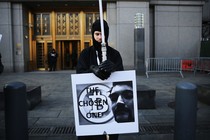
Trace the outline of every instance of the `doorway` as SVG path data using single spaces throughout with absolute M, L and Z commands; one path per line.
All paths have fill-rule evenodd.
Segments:
M 52 42 L 42 41 L 40 41 L 36 43 L 36 66 L 38 70 L 48 70 L 48 54 L 49 52 L 52 48 Z
M 72 40 L 74 41 L 58 41 L 56 42 L 57 46 L 56 50 L 58 50 L 58 63 L 60 64 L 58 64 L 61 70 L 72 70 L 76 69 L 78 53 L 79 53 L 78 50 L 80 49 L 78 49 L 80 45 L 80 41 L 76 40 Z

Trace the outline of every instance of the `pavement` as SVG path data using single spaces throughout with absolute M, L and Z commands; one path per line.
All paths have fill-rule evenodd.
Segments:
M 77 138 L 75 134 L 74 119 L 73 102 L 71 84 L 71 74 L 75 74 L 75 70 L 69 71 L 57 71 L 53 72 L 43 71 L 39 71 L 19 73 L 2 73 L 0 76 L 0 87 L 3 88 L 5 84 L 13 82 L 22 82 L 26 84 L 26 86 L 41 86 L 42 100 L 34 109 L 28 111 L 29 140 L 76 140 Z M 156 90 L 155 103 L 157 108 L 153 109 L 139 109 L 138 112 L 140 133 L 132 134 L 120 134 L 119 140 L 135 140 L 139 139 L 144 140 L 174 140 L 174 123 L 175 109 L 168 104 L 175 102 L 176 85 L 180 82 L 188 82 L 197 85 L 206 84 L 210 84 L 210 75 L 203 72 L 199 72 L 195 75 L 191 72 L 183 72 L 184 78 L 180 77 L 179 73 L 152 73 L 148 79 L 145 75 L 137 75 L 136 78 L 137 85 L 145 85 Z M 197 119 L 196 140 L 205 140 L 209 139 L 210 133 L 210 106 L 199 101 L 197 103 Z M 0 140 L 5 140 L 5 128 L 4 111 L 0 110 Z

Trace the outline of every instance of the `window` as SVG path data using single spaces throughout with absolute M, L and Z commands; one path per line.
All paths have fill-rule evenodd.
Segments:
M 91 35 L 91 28 L 94 21 L 100 18 L 100 17 L 99 13 L 87 13 L 86 16 L 86 30 L 85 34 L 87 35 Z
M 35 19 L 34 17 L 35 21 L 35 27 L 34 29 L 35 35 L 50 35 L 50 14 L 48 13 L 38 13 L 36 14 L 35 15 Z

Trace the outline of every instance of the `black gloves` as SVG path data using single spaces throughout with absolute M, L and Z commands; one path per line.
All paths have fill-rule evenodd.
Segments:
M 107 72 L 111 72 L 110 73 L 114 71 L 115 71 L 116 68 L 114 63 L 109 60 L 107 60 L 103 62 L 99 65 L 99 69 L 103 70 Z
M 93 73 L 102 80 L 104 80 L 110 77 L 111 73 L 112 72 L 107 72 L 99 68 L 99 66 L 94 66 L 93 64 L 90 68 Z
M 90 68 L 93 73 L 98 77 L 103 80 L 108 79 L 110 77 L 111 73 L 111 72 L 115 71 L 115 64 L 109 60 L 107 60 L 103 62 L 98 66 L 96 66 L 92 65 Z

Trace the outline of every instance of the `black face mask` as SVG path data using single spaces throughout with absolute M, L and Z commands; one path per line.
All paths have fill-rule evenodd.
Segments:
M 100 51 L 101 49 L 101 42 L 97 42 L 94 38 L 94 32 L 97 31 L 101 32 L 101 29 L 100 20 L 97 20 L 93 23 L 92 28 L 92 33 L 93 45 L 95 48 L 95 49 Z M 105 42 L 107 46 L 108 44 L 108 40 L 109 32 L 109 28 L 107 22 L 104 20 L 103 19 L 104 23 L 104 30 Z

